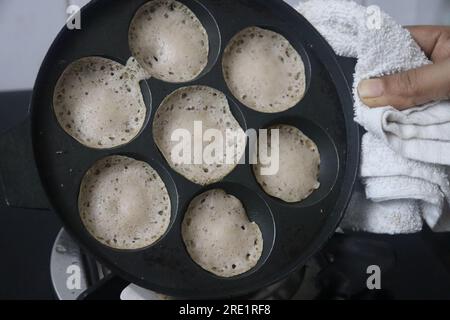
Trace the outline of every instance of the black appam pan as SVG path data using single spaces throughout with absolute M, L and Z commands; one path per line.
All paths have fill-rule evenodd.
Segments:
M 52 107 L 53 91 L 58 78 L 70 63 L 83 57 L 94 56 L 106 57 L 125 64 L 131 54 L 128 45 L 128 28 L 134 13 L 148 0 L 94 0 L 81 10 L 82 30 L 62 29 L 45 57 L 35 84 L 30 110 L 30 117 L 18 131 L 11 132 L 0 141 L 3 152 L 1 163 L 2 179 L 10 203 L 19 200 L 27 207 L 34 201 L 38 207 L 47 207 L 46 199 L 61 219 L 67 231 L 86 249 L 119 276 L 140 286 L 168 295 L 186 298 L 224 298 L 240 296 L 267 286 L 286 277 L 301 266 L 322 247 L 335 231 L 346 209 L 357 176 L 360 136 L 358 126 L 353 120 L 353 104 L 351 86 L 352 62 L 341 63 L 325 40 L 300 14 L 281 0 L 179 0 L 195 13 L 208 32 L 210 49 L 208 66 L 196 80 L 182 84 L 166 83 L 153 78 L 140 84 L 149 115 L 145 127 L 136 139 L 122 147 L 106 150 L 88 149 L 67 135 L 57 122 Z M 218 89 L 227 95 L 233 113 L 243 128 L 260 129 L 276 123 L 295 125 L 317 144 L 321 157 L 320 188 L 302 203 L 288 204 L 267 195 L 256 182 L 249 165 L 240 165 L 221 182 L 204 188 L 188 181 L 170 168 L 158 150 L 153 140 L 151 124 L 157 107 L 167 95 L 179 88 L 188 85 L 205 85 Z M 165 236 L 152 246 L 139 250 L 126 251 L 109 248 L 96 241 L 85 228 L 79 215 L 77 202 L 80 184 L 84 174 L 96 161 L 110 155 L 127 155 L 147 162 L 160 174 L 168 189 L 172 204 L 171 224 Z M 230 39 L 241 30 L 252 25 L 275 31 L 283 35 L 301 55 L 306 67 L 307 91 L 302 101 L 293 108 L 279 114 L 265 114 L 256 112 L 240 104 L 233 96 L 225 84 L 221 67 L 222 54 Z M 218 277 L 205 271 L 191 260 L 184 246 L 181 235 L 181 223 L 188 204 L 197 195 L 211 188 L 220 188 L 237 197 L 242 201 L 251 220 L 259 224 L 264 238 L 264 250 L 257 266 L 245 274 L 227 279 Z M 24 142 L 18 133 L 31 135 L 31 143 Z M 27 195 L 31 201 L 19 199 L 19 195 Z M 34 165 L 41 179 L 34 178 Z M 41 185 L 46 197 L 41 197 Z

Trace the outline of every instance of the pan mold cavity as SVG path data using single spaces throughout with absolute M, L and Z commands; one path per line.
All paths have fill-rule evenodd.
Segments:
M 190 86 L 179 88 L 165 98 L 157 110 L 153 122 L 153 135 L 155 143 L 172 169 L 190 181 L 200 185 L 208 185 L 220 181 L 233 171 L 244 154 L 246 147 L 246 138 L 244 130 L 241 125 L 245 125 L 236 107 L 222 92 L 207 86 Z M 214 136 L 214 144 L 210 143 L 212 139 L 205 138 L 212 129 L 219 137 Z M 221 148 L 216 149 L 218 143 Z M 202 150 L 198 151 L 199 144 Z M 232 161 L 227 161 L 230 157 Z
M 299 201 L 283 201 L 276 195 L 268 194 L 265 189 L 261 184 L 260 178 L 255 178 L 258 182 L 258 186 L 263 190 L 265 194 L 276 201 L 288 206 L 301 207 L 309 207 L 323 200 L 332 190 L 339 174 L 339 160 L 334 141 L 325 130 L 312 121 L 303 117 L 293 116 L 286 116 L 275 119 L 265 127 L 269 129 L 282 127 L 287 128 L 292 127 L 301 131 L 303 143 L 315 153 L 317 147 L 320 158 L 318 169 L 318 185 L 312 186 L 312 190 L 308 193 L 307 197 Z M 280 151 L 280 166 L 283 165 L 283 153 Z M 253 171 L 255 177 L 255 170 L 260 168 L 254 165 Z M 313 167 L 313 173 L 316 173 Z
M 106 58 L 94 56 L 82 58 L 68 65 L 59 78 L 53 92 L 53 110 L 57 120 L 64 131 L 86 147 L 97 149 L 108 149 L 118 147 L 129 143 L 140 134 L 148 119 L 149 114 L 147 105 L 151 104 L 151 97 L 149 89 L 145 82 L 140 82 L 139 71 Z
M 298 50 L 283 36 L 278 32 L 254 26 L 246 28 L 236 34 L 230 41 L 224 51 L 222 63 L 223 74 L 226 84 L 235 97 L 244 105 L 253 110 L 266 113 L 279 113 L 294 107 L 303 99 L 307 88 L 307 77 L 309 70 L 309 65 L 304 65 L 308 60 L 304 50 Z
M 216 62 L 220 51 L 220 33 L 216 21 L 207 9 L 197 1 L 193 0 L 176 1 L 172 0 L 154 0 L 146 3 L 139 8 L 135 14 L 129 27 L 128 37 L 129 47 L 132 54 L 147 73 L 148 77 L 153 77 L 166 82 L 177 83 L 189 82 L 196 79 L 210 70 Z
M 275 224 L 271 211 L 263 199 L 252 190 L 235 183 L 224 182 L 216 184 L 205 189 L 192 200 L 186 210 L 182 225 L 182 238 L 189 255 L 193 261 L 213 276 L 224 278 L 234 278 L 246 277 L 257 271 L 265 263 L 273 248 L 275 237 Z
M 82 180 L 78 200 L 79 213 L 84 226 L 96 240 L 109 247 L 122 250 L 133 250 L 145 248 L 155 243 L 165 235 L 172 221 L 172 199 L 164 181 L 156 170 L 147 163 L 123 156 L 109 156 L 98 161 L 87 171 Z
M 307 136 L 296 127 L 287 125 L 275 125 L 268 128 L 267 150 L 272 156 L 270 164 L 262 163 L 261 158 L 253 166 L 253 172 L 258 182 L 267 194 L 289 203 L 299 202 L 306 199 L 316 190 L 320 187 L 319 177 L 320 167 L 320 156 L 317 145 Z M 278 142 L 273 143 L 271 136 L 276 133 L 278 137 Z M 277 153 L 279 157 L 272 157 Z M 264 142 L 260 141 L 260 146 Z

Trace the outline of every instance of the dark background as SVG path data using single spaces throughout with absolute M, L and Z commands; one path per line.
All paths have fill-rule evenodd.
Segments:
M 53 299 L 54 295 L 50 278 L 50 255 L 53 243 L 61 225 L 54 212 L 43 210 L 31 210 L 12 208 L 7 207 L 4 198 L 4 190 L 0 187 L 0 299 Z M 2 134 L 22 121 L 26 117 L 31 91 L 0 93 L 0 134 Z M 2 154 L 2 150 L 0 150 L 0 158 Z

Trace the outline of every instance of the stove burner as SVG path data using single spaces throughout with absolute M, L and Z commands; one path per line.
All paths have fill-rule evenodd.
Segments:
M 57 236 L 53 246 L 51 255 L 50 268 L 52 283 L 58 299 L 63 300 L 75 300 L 86 290 L 97 283 L 111 272 L 101 265 L 88 254 L 84 253 L 78 245 L 68 234 L 64 229 L 61 229 Z

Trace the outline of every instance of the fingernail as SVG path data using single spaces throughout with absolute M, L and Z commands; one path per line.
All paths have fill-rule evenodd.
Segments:
M 384 92 L 383 85 L 382 81 L 378 79 L 372 79 L 368 80 L 365 80 L 361 81 L 358 87 L 358 92 L 361 99 L 376 98 L 382 96 Z

